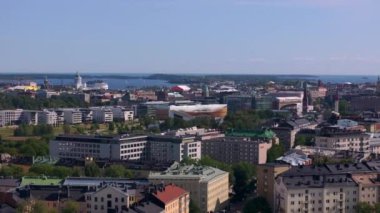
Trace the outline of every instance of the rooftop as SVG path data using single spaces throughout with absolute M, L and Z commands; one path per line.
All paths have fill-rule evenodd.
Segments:
M 181 188 L 177 186 L 173 185 L 168 185 L 164 187 L 163 190 L 159 190 L 155 193 L 151 194 L 165 204 L 167 204 L 185 194 L 188 193 L 188 192 Z
M 274 132 L 270 130 L 258 131 L 233 131 L 233 130 L 230 132 L 225 134 L 228 136 L 243 137 L 261 138 L 270 139 L 271 139 L 275 137 L 276 136 Z
M 43 186 L 52 185 L 50 186 L 56 185 L 60 185 L 63 179 L 57 178 L 53 178 L 44 176 L 38 177 L 32 177 L 24 176 L 26 177 L 22 177 L 20 186 L 33 185 L 38 185 Z
M 160 172 L 151 172 L 149 175 L 149 179 L 180 179 L 184 178 L 189 179 L 198 179 L 202 182 L 207 182 L 215 178 L 228 174 L 229 173 L 216 168 L 205 166 L 186 165 L 182 165 L 177 162 L 174 163 L 174 164 L 169 167 L 166 171 Z

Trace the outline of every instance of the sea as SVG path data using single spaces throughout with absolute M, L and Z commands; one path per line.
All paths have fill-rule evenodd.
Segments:
M 84 82 L 96 80 L 102 80 L 109 84 L 109 89 L 119 90 L 135 88 L 152 87 L 170 87 L 174 85 L 165 80 L 155 79 L 150 79 L 146 78 L 149 74 L 141 75 L 136 74 L 126 75 L 134 78 L 123 78 L 109 77 L 105 77 L 100 74 L 96 74 L 98 75 L 93 75 L 89 78 L 83 77 L 82 80 Z M 372 75 L 362 75 L 364 76 L 356 75 L 296 75 L 273 75 L 274 78 L 282 80 L 288 80 L 295 79 L 312 81 L 316 81 L 320 80 L 324 83 L 343 83 L 347 82 L 356 83 L 372 83 L 377 82 L 378 76 Z M 74 85 L 74 74 L 72 78 L 65 77 L 63 78 L 48 78 L 50 84 L 55 85 Z M 43 84 L 44 79 L 40 78 L 37 78 L 32 80 L 39 84 Z M 18 83 L 14 80 L 6 80 L 9 82 Z M 5 82 L 3 81 L 0 80 L 0 82 Z

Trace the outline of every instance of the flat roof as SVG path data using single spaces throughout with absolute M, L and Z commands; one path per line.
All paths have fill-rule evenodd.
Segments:
M 22 177 L 20 186 L 33 185 L 39 185 L 44 186 L 51 185 L 60 185 L 63 179 L 50 177 L 44 177 L 46 176 L 38 177 L 32 177 L 24 176 L 26 177 Z

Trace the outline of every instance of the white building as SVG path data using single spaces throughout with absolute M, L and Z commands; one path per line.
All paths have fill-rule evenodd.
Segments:
M 134 118 L 134 112 L 132 110 L 128 110 L 123 107 L 119 106 L 118 106 L 110 108 L 113 114 L 113 118 L 118 120 L 125 121 L 132 121 Z
M 342 133 L 330 134 L 318 136 L 315 137 L 315 143 L 317 147 L 327 148 L 331 148 L 339 150 L 349 150 L 359 152 L 367 152 L 371 151 L 369 149 L 370 145 L 369 144 L 369 140 L 370 136 L 364 133 L 352 133 L 346 132 L 348 133 Z
M 65 109 L 64 112 L 64 120 L 66 124 L 78 124 L 82 123 L 82 112 L 76 109 Z
M 135 136 L 121 135 L 116 137 L 106 136 L 67 135 L 61 135 L 50 141 L 49 145 L 50 155 L 54 157 L 76 159 L 84 159 L 88 157 L 99 159 L 122 160 L 129 160 L 136 161 L 145 160 L 147 155 L 147 136 Z
M 82 89 L 86 86 L 82 83 L 82 78 L 79 74 L 79 72 L 77 72 L 76 75 L 74 84 L 75 88 L 75 89 L 80 90 L 78 89 Z
M 149 136 L 149 151 L 150 155 L 149 156 L 150 160 L 160 162 L 171 162 L 175 161 L 179 162 L 186 158 L 194 159 L 196 160 L 201 158 L 201 141 L 195 139 L 195 136 L 182 136 L 159 135 Z
M 57 125 L 58 120 L 57 119 L 58 117 L 56 112 L 52 110 L 43 109 L 45 110 L 38 112 L 38 123 L 40 124 Z
M 21 109 L 18 109 L 14 110 L 0 110 L 0 126 L 3 126 L 14 125 L 20 122 L 20 121 L 22 117 L 23 110 Z
M 87 207 L 87 211 L 94 213 L 101 213 L 106 212 L 110 209 L 116 212 L 122 212 L 122 209 L 128 209 L 130 205 L 130 200 L 131 196 L 129 191 L 134 192 L 137 190 L 120 189 L 109 185 L 97 191 L 85 193 L 85 200 Z
M 113 122 L 113 113 L 109 108 L 101 107 L 94 107 L 90 109 L 93 111 L 93 121 L 98 123 L 102 123 Z

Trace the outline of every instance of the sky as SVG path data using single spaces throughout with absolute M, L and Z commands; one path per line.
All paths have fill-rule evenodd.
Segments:
M 31 73 L 64 73 L 68 72 L 125 73 L 159 73 L 192 74 L 201 73 L 224 74 L 287 74 L 378 75 L 380 71 L 380 0 L 374 0 L 79 0 L 32 0 L 0 0 L 0 73 L 24 72 Z

